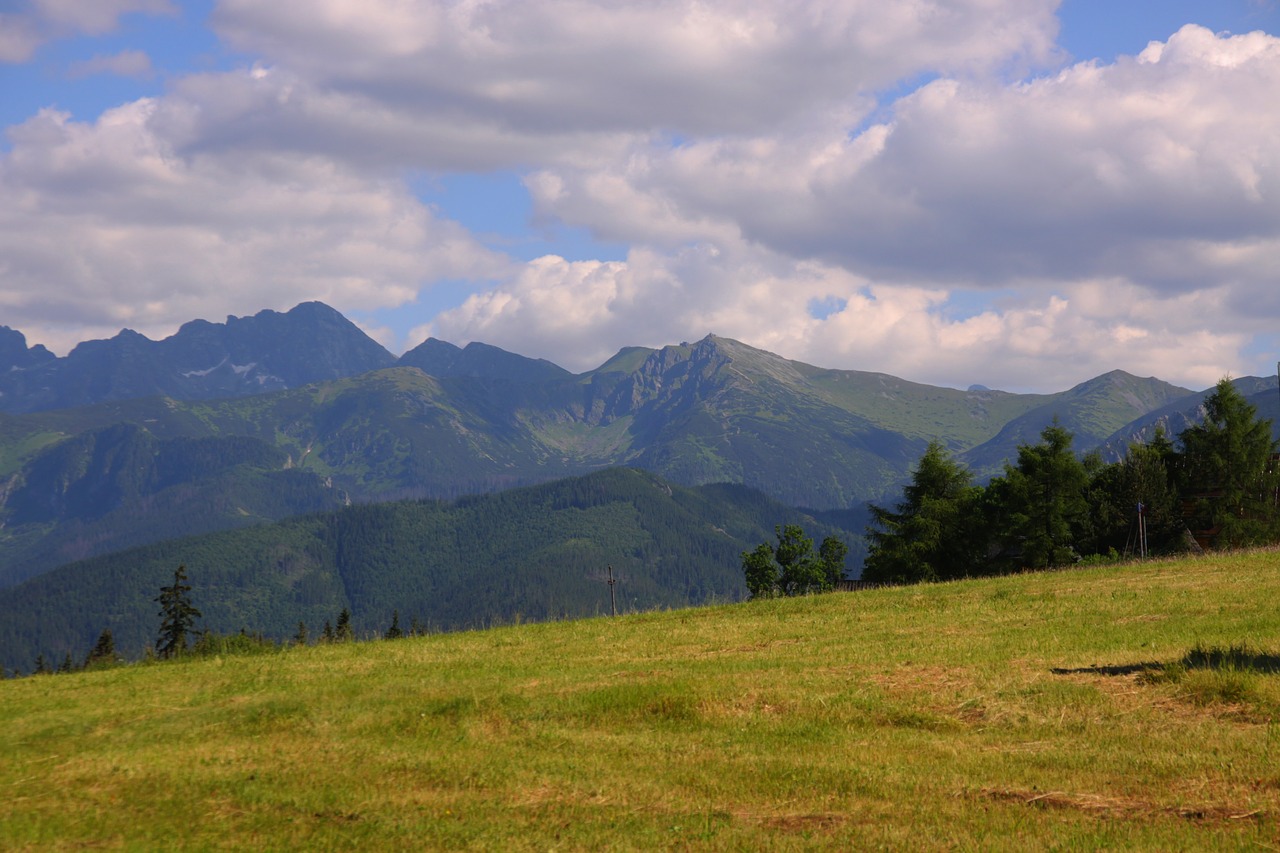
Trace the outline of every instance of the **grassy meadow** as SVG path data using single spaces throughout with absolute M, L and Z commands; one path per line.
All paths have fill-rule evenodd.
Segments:
M 795 849 L 1280 849 L 1280 551 L 1259 552 L 633 615 L 112 669 L 0 682 L 0 847 L 11 850 L 162 849 L 790 850 Z

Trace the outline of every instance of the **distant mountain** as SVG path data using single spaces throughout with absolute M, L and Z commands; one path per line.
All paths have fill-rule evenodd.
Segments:
M 587 476 L 446 503 L 428 501 L 359 506 L 258 527 L 169 541 L 62 567 L 15 588 L 0 591 L 0 666 L 30 670 L 37 653 L 52 661 L 83 657 L 103 628 L 112 630 L 118 649 L 135 656 L 154 639 L 158 623 L 153 598 L 180 562 L 187 566 L 194 604 L 204 613 L 204 626 L 220 632 L 260 631 L 277 638 L 291 637 L 302 620 L 314 636 L 346 606 L 358 636 L 385 630 L 395 609 L 405 629 L 412 619 L 433 630 L 468 628 L 518 620 L 541 620 L 609 613 L 608 567 L 613 566 L 619 612 L 737 600 L 745 595 L 739 553 L 772 538 L 774 524 L 799 523 L 818 543 L 827 534 L 842 537 L 856 549 L 850 562 L 861 561 L 856 531 L 842 530 L 740 486 L 720 485 L 686 489 L 637 470 L 612 469 Z
M 1119 430 L 1148 413 L 1193 397 L 1192 391 L 1152 378 L 1142 379 L 1121 371 L 1111 371 L 1051 397 L 1042 404 L 1011 420 L 991 439 L 960 454 L 959 459 L 980 479 L 1000 473 L 1005 461 L 1016 461 L 1018 444 L 1036 444 L 1043 429 L 1055 420 L 1074 435 L 1074 446 L 1081 452 L 1097 447 Z
M 438 377 L 465 377 L 519 383 L 548 383 L 561 381 L 572 377 L 568 371 L 546 360 L 526 358 L 483 343 L 471 342 L 463 348 L 434 338 L 430 338 L 418 346 L 404 353 L 396 364 L 400 366 L 415 367 L 430 375 Z
M 777 356 L 729 339 L 709 336 L 700 341 L 655 349 L 628 347 L 595 370 L 576 376 L 552 364 L 475 343 L 463 348 L 432 339 L 404 356 L 400 365 L 269 393 L 215 400 L 121 399 L 79 408 L 0 416 L 0 587 L 44 571 L 72 557 L 86 557 L 180 533 L 216 529 L 334 505 L 402 498 L 451 498 L 543 482 L 620 465 L 639 467 L 686 486 L 729 481 L 757 489 L 786 504 L 824 510 L 846 509 L 895 497 L 929 440 L 940 439 L 985 477 L 1056 418 L 1075 434 L 1081 452 L 1141 416 L 1191 393 L 1165 383 L 1114 372 L 1053 396 L 936 388 L 874 373 L 823 369 Z M 289 314 L 318 317 L 344 330 L 324 306 L 301 306 Z M 301 382 L 307 374 L 281 370 L 281 381 Z M 332 357 L 325 371 L 356 363 Z M 319 341 L 310 351 L 346 351 Z M 204 462 L 183 462 L 196 446 Z M 201 334 L 224 327 L 195 324 Z
M 0 327 L 0 412 L 23 413 L 82 406 L 101 402 L 159 395 L 188 400 L 249 395 L 351 376 L 394 365 L 396 359 L 336 311 L 320 302 L 304 303 L 284 314 L 265 310 L 252 317 L 228 317 L 225 325 L 198 320 L 185 324 L 173 336 L 156 342 L 126 328 L 114 338 L 81 343 L 64 358 L 55 357 L 42 347 L 27 349 L 22 334 Z
M 1211 388 L 1175 400 L 1170 403 L 1150 411 L 1128 423 L 1099 443 L 1098 448 L 1107 461 L 1123 458 L 1129 445 L 1135 442 L 1145 442 L 1154 437 L 1157 426 L 1162 428 L 1171 440 L 1175 440 L 1180 432 L 1204 420 L 1203 401 L 1215 390 Z M 1258 417 L 1271 420 L 1274 438 L 1280 439 L 1280 394 L 1277 376 L 1263 378 L 1246 376 L 1231 382 L 1256 410 Z

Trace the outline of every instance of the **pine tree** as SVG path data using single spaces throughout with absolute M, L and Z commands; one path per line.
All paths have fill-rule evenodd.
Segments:
M 936 441 L 929 444 L 903 493 L 903 500 L 892 509 L 870 505 L 874 525 L 866 531 L 870 548 L 862 574 L 864 580 L 893 583 L 947 580 L 983 573 L 985 553 L 984 523 L 980 516 L 981 490 L 971 485 L 969 472 L 951 458 L 942 444 Z
M 1018 564 L 1026 568 L 1041 568 L 1065 565 L 1077 559 L 1076 542 L 1088 521 L 1089 509 L 1085 494 L 1089 476 L 1085 466 L 1072 451 L 1073 434 L 1059 425 L 1055 417 L 1053 424 L 1042 431 L 1039 445 L 1019 445 L 1017 467 L 1006 466 L 1006 475 L 992 482 L 987 494 L 997 519 L 995 527 L 1004 533 L 1007 547 L 1020 553 Z
M 296 645 L 305 646 L 308 642 L 308 634 L 305 622 L 300 620 L 298 623 L 296 632 L 294 638 L 294 642 Z
M 1279 475 L 1272 469 L 1271 460 L 1277 449 L 1270 420 L 1256 418 L 1256 410 L 1230 381 L 1223 378 L 1204 402 L 1205 418 L 1202 423 L 1187 428 L 1178 435 L 1182 449 L 1181 484 L 1186 492 L 1198 497 L 1207 528 L 1219 531 L 1215 543 L 1222 546 L 1238 546 L 1273 541 L 1278 531 L 1276 497 Z
M 84 667 L 96 666 L 116 662 L 116 655 L 113 635 L 110 629 L 103 629 L 97 641 L 85 660 Z
M 194 629 L 195 620 L 202 617 L 202 613 L 192 605 L 189 595 L 191 588 L 186 582 L 185 565 L 180 565 L 174 574 L 174 583 L 170 586 L 162 587 L 160 594 L 154 600 L 161 605 L 160 614 L 162 621 L 156 647 L 156 653 L 164 660 L 184 653 L 187 649 L 188 635 L 199 634 Z
M 344 607 L 340 613 L 334 631 L 336 642 L 350 642 L 353 638 L 353 632 L 350 623 L 351 615 L 349 609 Z
M 393 615 L 391 623 L 383 638 L 390 640 L 402 638 L 405 635 L 399 625 L 398 610 L 393 610 Z
M 335 635 L 334 630 L 330 622 L 326 620 L 323 627 L 321 639 L 323 643 L 328 644 L 335 642 Z

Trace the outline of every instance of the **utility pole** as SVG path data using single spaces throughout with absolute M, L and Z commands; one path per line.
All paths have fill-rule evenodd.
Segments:
M 608 578 L 607 582 L 610 588 L 611 606 L 611 615 L 616 617 L 616 601 L 615 586 L 618 581 L 614 578 L 611 564 L 607 565 L 608 574 Z

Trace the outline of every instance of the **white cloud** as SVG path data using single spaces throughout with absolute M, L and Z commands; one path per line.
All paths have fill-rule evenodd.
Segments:
M 1280 265 L 1280 139 L 1280 39 L 1258 33 L 1227 38 L 1190 25 L 1163 43 L 1111 65 L 1082 64 L 1025 84 L 941 78 L 897 102 L 890 120 L 862 129 L 840 118 L 761 134 L 695 139 L 675 148 L 643 143 L 612 168 L 547 167 L 527 180 L 540 217 L 587 226 L 609 240 L 639 239 L 670 253 L 691 242 L 741 240 L 793 261 L 846 272 L 871 286 L 872 301 L 846 291 L 851 309 L 814 326 L 789 345 L 794 354 L 825 352 L 854 367 L 887 360 L 852 343 L 836 353 L 828 343 L 843 322 L 849 335 L 872 340 L 876 349 L 921 353 L 918 364 L 901 355 L 892 362 L 907 375 L 919 377 L 930 359 L 946 358 L 951 365 L 1003 364 L 1003 382 L 1023 387 L 1053 387 L 1049 377 L 1120 366 L 1198 381 L 1233 370 L 1252 336 L 1272 332 L 1280 306 L 1273 273 Z M 945 302 L 930 312 L 918 294 L 1007 289 L 1023 294 L 1023 304 L 966 321 L 946 322 Z M 1098 281 L 1107 281 L 1113 308 L 1085 313 Z M 782 286 L 774 294 L 780 305 L 790 292 Z
M 0 14 L 0 62 L 19 63 L 28 61 L 42 44 L 54 39 L 80 34 L 99 36 L 114 31 L 123 15 L 135 13 L 156 15 L 177 13 L 170 0 L 30 0 L 20 12 Z
M 1006 66 L 1012 56 L 1043 63 L 1052 53 L 1056 0 L 926 0 L 890 4 L 832 0 L 795 4 L 722 0 L 659 0 L 647 3 L 620 3 L 613 0 L 490 0 L 486 2 L 404 2 L 400 0 L 222 0 L 212 20 L 221 33 L 238 48 L 257 53 L 277 72 L 275 89 L 249 92 L 237 80 L 212 77 L 199 81 L 203 99 L 219 101 L 216 121 L 237 144 L 340 146 L 350 155 L 430 168 L 495 168 L 612 158 L 628 137 L 740 133 L 768 129 L 822 110 L 868 109 L 872 91 L 924 73 L 988 71 Z M 359 153 L 343 138 L 355 134 L 363 141 Z
M 0 13 L 0 62 L 11 64 L 25 62 L 33 55 L 43 41 L 34 20 L 27 16 Z
M 930 287 L 876 284 L 840 268 L 811 261 L 796 261 L 742 242 L 725 246 L 703 244 L 668 254 L 636 248 L 626 262 L 569 262 L 551 255 L 531 262 L 520 274 L 414 331 L 413 343 L 431 335 L 458 343 L 480 340 L 528 355 L 547 358 L 577 372 L 596 367 L 624 345 L 660 346 L 711 332 L 816 365 L 883 372 L 924 382 L 960 387 L 976 382 L 1009 390 L 1060 390 L 1118 367 L 1139 375 L 1153 375 L 1194 388 L 1207 387 L 1223 375 L 1249 340 L 1248 333 L 1211 331 L 1229 325 L 1230 293 L 1224 290 L 1162 295 L 1118 279 L 1088 281 L 1043 294 L 1032 291 L 971 316 L 956 312 L 964 294 Z
M 152 125 L 166 110 L 160 101 L 142 100 L 104 113 L 95 124 L 74 122 L 65 114 L 47 111 L 8 131 L 13 149 L 0 159 L 0 262 L 0 308 L 7 324 L 20 328 L 32 339 L 62 350 L 87 334 L 104 336 L 127 326 L 155 337 L 192 318 L 245 312 L 245 306 L 286 309 L 303 300 L 320 299 L 341 310 L 371 309 L 409 303 L 431 279 L 500 275 L 507 262 L 478 245 L 460 226 L 438 219 L 394 180 L 369 178 L 322 157 L 180 155 Z
M 101 74 L 107 74 L 138 79 L 148 79 L 155 75 L 149 56 L 144 52 L 136 50 L 126 50 L 112 55 L 96 55 L 88 60 L 73 63 L 68 67 L 67 76 L 74 79 Z
M 230 45 L 260 58 L 253 68 L 176 79 L 163 98 L 126 105 L 84 125 L 50 111 L 10 130 L 13 148 L 0 159 L 0 311 L 35 340 L 64 344 L 78 326 L 109 335 L 122 324 L 162 333 L 183 320 L 323 299 L 344 310 L 408 304 L 433 278 L 496 278 L 495 284 L 418 330 L 459 342 L 482 340 L 579 369 L 594 367 L 624 344 L 661 345 L 714 332 L 817 364 L 879 370 L 923 381 L 1054 390 L 1117 367 L 1199 386 L 1236 371 L 1255 336 L 1272 332 L 1280 307 L 1273 271 L 1280 268 L 1280 40 L 1260 33 L 1226 38 L 1194 26 L 1115 64 L 1081 64 L 1029 81 L 1023 71 L 1054 61 L 1055 0 L 822 0 L 801 4 L 748 0 L 277 0 L 220 0 L 211 20 Z M 514 268 L 420 204 L 406 188 L 406 172 L 519 169 L 541 224 L 579 226 L 630 249 L 626 262 L 570 261 L 551 256 Z M 167 1 L 115 0 L 94 6 L 56 0 L 21 18 L 37 29 L 0 39 L 0 57 L 27 55 L 54 30 L 96 33 L 130 11 L 165 12 Z M 933 81 L 892 103 L 876 102 L 890 86 L 926 78 Z

